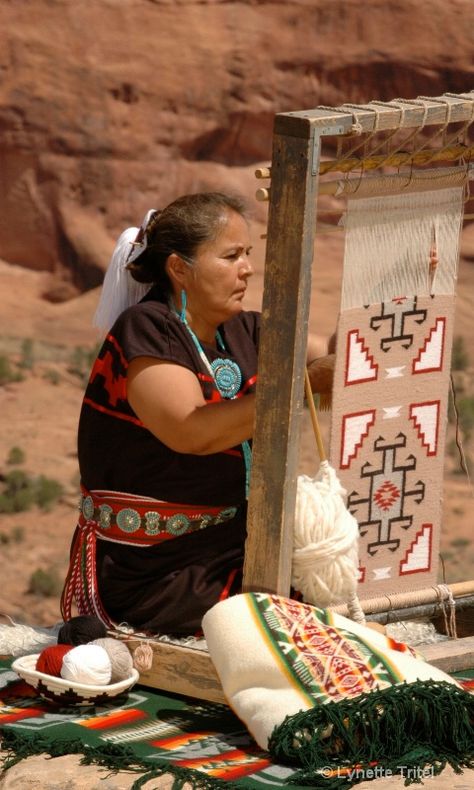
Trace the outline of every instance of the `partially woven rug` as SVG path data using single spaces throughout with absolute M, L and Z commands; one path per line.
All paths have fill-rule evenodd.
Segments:
M 330 451 L 329 456 L 342 486 L 348 491 L 347 507 L 359 524 L 359 599 L 412 591 L 436 585 L 438 578 L 438 554 L 442 516 L 443 469 L 455 304 L 456 277 L 463 206 L 463 170 L 448 171 L 448 182 L 443 171 L 429 171 L 429 190 L 422 184 L 419 191 L 402 190 L 400 194 L 369 197 L 352 196 L 347 205 L 344 264 L 333 393 Z M 458 179 L 458 186 L 446 186 L 452 178 Z
M 443 471 L 453 317 L 453 300 L 451 296 L 401 298 L 380 304 L 346 310 L 340 316 L 338 336 L 342 349 L 336 364 L 331 439 L 331 458 L 341 484 L 347 491 L 347 508 L 357 519 L 359 527 L 359 577 L 358 594 L 360 598 L 397 593 L 428 587 L 437 583 L 439 542 L 441 530 Z

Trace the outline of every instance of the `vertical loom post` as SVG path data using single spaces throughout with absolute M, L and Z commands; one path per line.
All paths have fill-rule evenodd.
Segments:
M 314 128 L 304 119 L 300 119 L 290 136 L 285 133 L 285 119 L 276 117 L 272 162 L 272 197 L 269 210 L 257 395 L 256 418 L 248 518 L 248 535 L 245 552 L 243 589 L 275 592 L 287 595 L 290 589 L 299 428 L 303 399 L 303 372 L 305 367 L 314 237 L 316 187 L 320 148 L 314 163 Z

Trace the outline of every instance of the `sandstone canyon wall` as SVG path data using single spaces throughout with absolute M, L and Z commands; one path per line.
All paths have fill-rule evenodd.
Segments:
M 213 188 L 246 188 L 254 165 L 270 159 L 272 122 L 274 113 L 331 104 L 466 91 L 474 87 L 474 32 L 472 0 L 295 0 L 71 0 L 1 0 L 0 9 L 0 257 L 8 262 L 55 273 L 69 285 L 69 294 L 98 285 L 117 234 L 127 224 L 137 224 L 148 207 L 162 205 L 185 191 Z

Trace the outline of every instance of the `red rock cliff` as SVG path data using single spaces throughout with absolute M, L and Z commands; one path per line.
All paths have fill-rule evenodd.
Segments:
M 10 262 L 60 273 L 81 289 L 98 284 L 113 243 L 112 239 L 126 224 L 137 223 L 148 206 L 164 204 L 184 191 L 225 186 L 239 187 L 253 164 L 270 159 L 272 118 L 276 112 L 340 103 L 465 91 L 474 88 L 474 26 L 472 22 L 472 0 L 332 0 L 266 1 L 202 0 L 3 0 L 0 11 L 0 257 Z

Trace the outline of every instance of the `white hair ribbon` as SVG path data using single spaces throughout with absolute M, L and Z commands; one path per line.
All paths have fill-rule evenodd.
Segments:
M 153 283 L 140 283 L 134 280 L 130 272 L 126 269 L 126 265 L 135 260 L 143 253 L 147 246 L 147 240 L 146 229 L 151 219 L 156 213 L 156 209 L 151 209 L 146 214 L 140 228 L 132 227 L 126 229 L 120 236 L 118 240 L 104 278 L 100 298 L 93 320 L 93 325 L 106 332 L 111 328 L 117 318 L 124 310 L 140 301 L 152 287 Z

